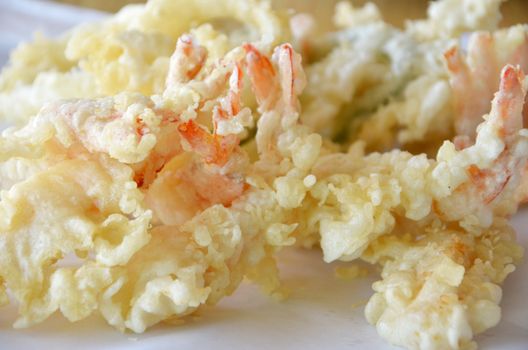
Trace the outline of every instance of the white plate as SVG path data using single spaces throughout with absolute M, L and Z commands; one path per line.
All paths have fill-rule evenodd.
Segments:
M 323 263 L 319 252 L 290 250 L 281 255 L 283 281 L 286 286 L 291 288 L 292 292 L 288 300 L 278 303 L 264 296 L 253 285 L 243 284 L 233 296 L 224 299 L 214 308 L 205 309 L 182 325 L 159 325 L 140 335 L 122 334 L 106 325 L 100 317 L 96 316 L 73 324 L 56 315 L 42 324 L 27 330 L 12 330 L 11 325 L 17 313 L 14 305 L 0 310 L 0 348 L 5 349 L 113 349 L 209 349 L 306 349 L 393 349 L 378 336 L 374 328 L 367 323 L 363 315 L 363 306 L 372 292 L 370 285 L 376 278 L 375 273 L 368 277 L 351 281 L 342 281 L 335 278 L 333 272 L 335 265 Z M 92 11 L 83 11 L 73 8 L 32 1 L 1 0 L 0 5 L 0 66 L 2 57 L 6 57 L 6 50 L 22 39 L 28 38 L 37 27 L 51 33 L 57 33 L 80 21 L 97 19 L 102 15 Z M 498 326 L 477 337 L 481 349 L 528 350 L 528 264 L 526 260 L 507 280 L 504 287 L 503 305 L 503 319 Z M 513 223 L 519 234 L 521 243 L 528 249 L 528 208 L 514 216 Z M 47 26 L 43 15 L 52 21 L 53 27 Z M 10 25 L 15 17 L 16 26 Z

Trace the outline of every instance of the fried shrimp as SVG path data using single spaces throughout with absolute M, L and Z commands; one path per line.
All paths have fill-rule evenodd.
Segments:
M 70 320 L 82 319 L 98 309 L 113 326 L 138 332 L 162 320 L 191 313 L 204 303 L 216 303 L 223 295 L 231 293 L 245 276 L 261 283 L 270 293 L 279 291 L 278 277 L 268 276 L 263 280 L 259 271 L 274 271 L 273 248 L 294 243 L 288 236 L 296 226 L 285 223 L 285 213 L 280 210 L 272 187 L 245 179 L 251 168 L 238 138 L 252 112 L 242 104 L 241 94 L 245 68 L 255 91 L 267 93 L 262 84 L 277 87 L 274 97 L 257 95 L 260 110 L 273 114 L 283 121 L 298 115 L 298 96 L 303 83 L 299 57 L 288 44 L 279 46 L 272 61 L 251 44 L 245 46 L 245 54 L 232 56 L 234 61 L 225 60 L 210 72 L 202 72 L 201 63 L 207 52 L 186 34 L 178 42 L 168 75 L 166 93 L 149 98 L 136 94 L 126 94 L 95 100 L 64 101 L 48 105 L 24 127 L 7 131 L 2 141 L 24 145 L 27 149 L 12 150 L 13 159 L 6 153 L 5 160 L 35 163 L 35 170 L 4 186 L 8 191 L 1 201 L 4 215 L 3 245 L 6 252 L 1 275 L 5 286 L 21 304 L 21 318 L 16 325 L 22 327 L 41 321 L 58 309 Z M 30 241 L 38 235 L 50 242 L 35 252 L 35 262 L 27 268 L 36 276 L 21 284 L 17 281 L 23 273 L 18 266 L 7 266 L 16 254 L 10 247 L 24 245 L 31 251 Z M 170 101 L 177 89 L 188 93 L 193 90 L 199 101 L 192 111 Z M 82 265 L 71 268 L 56 267 L 56 261 L 73 252 L 81 257 Z M 197 114 L 208 114 L 212 120 L 212 131 L 198 122 Z M 73 285 L 70 294 L 53 292 L 63 284 Z M 29 210 L 37 214 L 20 221 L 19 217 Z M 67 193 L 73 202 L 60 200 L 60 192 Z M 92 278 L 93 285 L 82 287 L 85 280 Z M 120 200 L 119 193 L 126 190 L 126 196 Z M 220 70 L 226 77 L 217 81 Z M 67 235 L 59 245 L 55 240 Z M 121 214 L 117 205 L 126 206 Z M 72 297 L 77 304 L 68 303 Z M 263 76 L 273 80 L 264 82 Z
M 101 311 L 110 324 L 122 329 L 127 328 L 140 333 L 147 327 L 169 317 L 183 316 L 194 311 L 202 304 L 214 304 L 224 295 L 232 293 L 244 276 L 258 282 L 268 293 L 279 293 L 279 283 L 273 258 L 274 250 L 284 245 L 291 245 L 294 241 L 290 235 L 295 228 L 295 224 L 287 224 L 287 215 L 278 205 L 275 191 L 265 184 L 252 181 L 244 182 L 242 174 L 236 179 L 230 169 L 241 169 L 239 159 L 241 150 L 235 145 L 229 152 L 229 160 L 224 163 L 223 152 L 227 150 L 221 145 L 227 135 L 218 135 L 215 128 L 212 134 L 191 121 L 180 124 L 179 130 L 182 136 L 190 144 L 190 153 L 185 161 L 180 155 L 172 159 L 147 191 L 147 201 L 161 221 L 151 232 L 152 241 L 139 252 L 124 269 L 122 280 L 117 280 L 114 286 L 108 288 L 101 306 Z M 289 45 L 284 45 L 275 50 L 275 67 L 271 61 L 253 46 L 246 46 L 246 55 L 243 59 L 255 91 L 261 88 L 261 84 L 278 84 L 284 93 L 273 96 L 284 96 L 272 101 L 261 95 L 259 110 L 263 110 L 272 104 L 284 104 L 284 111 L 279 113 L 279 117 L 285 117 L 295 104 L 295 73 L 300 61 Z M 213 112 L 213 118 L 223 112 L 223 118 L 234 118 L 233 112 L 240 112 L 244 109 L 238 101 L 240 65 L 234 65 L 227 94 Z M 259 80 L 263 76 L 270 78 L 275 82 Z M 132 299 L 128 292 L 132 289 L 136 291 Z M 254 64 L 254 59 L 265 64 Z M 171 303 L 162 302 L 167 297 Z M 231 109 L 223 109 L 227 104 Z M 161 248 L 165 253 L 159 254 Z M 163 202 L 168 198 L 170 203 Z
M 473 336 L 498 324 L 500 317 L 501 284 L 524 254 L 506 221 L 528 196 L 528 132 L 525 128 L 528 50 L 525 25 L 497 31 L 499 0 L 444 0 L 431 3 L 428 20 L 410 22 L 404 30 L 384 23 L 380 11 L 372 4 L 357 9 L 342 2 L 335 17 L 338 31 L 319 35 L 310 14 L 297 14 L 286 27 L 289 13 L 276 14 L 266 2 L 232 0 L 212 1 L 150 0 L 147 4 L 128 7 L 100 24 L 80 27 L 56 41 L 41 39 L 20 48 L 0 77 L 0 118 L 18 123 L 2 132 L 0 143 L 0 305 L 17 303 L 20 311 L 15 327 L 30 327 L 58 311 L 73 322 L 98 312 L 110 325 L 122 331 L 142 332 L 160 322 L 182 318 L 233 293 L 245 278 L 276 298 L 283 297 L 275 255 L 281 248 L 319 246 L 324 262 L 362 260 L 381 266 L 382 275 L 365 310 L 366 318 L 388 342 L 411 349 L 460 349 L 474 346 Z M 461 32 L 471 31 L 467 52 L 455 44 Z M 25 71 L 38 55 L 47 55 L 40 64 Z
M 494 93 L 499 85 L 500 70 L 507 64 L 518 65 L 524 72 L 528 71 L 528 32 L 525 26 L 520 25 L 504 30 L 498 31 L 492 34 L 488 32 L 477 32 L 470 35 L 467 50 L 467 58 L 462 54 L 459 48 L 454 47 L 445 54 L 451 78 L 450 82 L 453 88 L 456 117 L 455 122 L 455 131 L 461 148 L 474 140 L 476 128 L 482 121 L 481 117 L 488 109 Z
M 442 147 L 439 152 L 439 156 L 443 161 L 438 169 L 449 169 L 449 163 L 463 165 L 467 174 L 462 175 L 470 180 L 463 185 L 456 180 L 458 176 L 450 169 L 452 182 L 447 186 L 456 189 L 451 195 L 436 207 L 441 215 L 445 215 L 449 218 L 459 220 L 467 217 L 474 208 L 482 208 L 489 205 L 503 211 L 504 216 L 516 211 L 518 203 L 512 202 L 512 193 L 518 189 L 523 170 L 526 165 L 528 146 L 526 131 L 523 127 L 523 118 L 522 114 L 526 93 L 526 87 L 524 83 L 524 73 L 518 68 L 506 65 L 501 74 L 500 88 L 493 101 L 491 111 L 486 120 L 479 128 L 475 145 L 460 151 L 457 156 L 453 157 L 447 146 Z M 491 222 L 491 214 L 487 219 L 480 217 L 480 222 Z
M 416 222 L 434 214 L 445 220 L 458 222 L 469 229 L 476 229 L 490 226 L 495 215 L 504 217 L 516 211 L 519 203 L 511 200 L 513 193 L 519 189 L 521 174 L 527 160 L 528 141 L 522 125 L 522 108 L 526 92 L 523 86 L 523 72 L 509 65 L 503 70 L 500 90 L 495 99 L 491 113 L 479 129 L 476 145 L 457 152 L 453 143 L 446 141 L 439 150 L 436 160 L 427 159 L 425 155 L 414 156 L 408 153 L 395 150 L 382 155 L 374 153 L 361 158 L 352 152 L 348 161 L 345 154 L 340 161 L 347 163 L 360 162 L 343 174 L 341 165 L 324 162 L 324 166 L 334 166 L 330 169 L 316 165 L 314 175 L 321 180 L 310 193 L 319 204 L 308 210 L 314 218 L 311 230 L 317 230 L 318 223 L 321 236 L 321 245 L 326 261 L 340 259 L 349 260 L 359 257 L 369 243 L 382 234 L 390 231 L 394 226 L 394 214 L 399 213 Z M 320 171 L 330 174 L 325 180 Z

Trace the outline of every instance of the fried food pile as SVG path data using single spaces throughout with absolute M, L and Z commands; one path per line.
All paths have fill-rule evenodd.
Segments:
M 183 317 L 234 292 L 244 277 L 260 285 L 265 292 L 279 298 L 283 296 L 275 254 L 286 246 L 320 247 L 324 262 L 362 260 L 381 266 L 381 279 L 372 286 L 375 292 L 365 309 L 366 318 L 388 342 L 410 349 L 463 349 L 476 347 L 473 336 L 496 325 L 500 319 L 501 284 L 524 255 L 507 220 L 528 197 L 528 130 L 522 127 L 527 118 L 528 26 L 497 29 L 500 0 L 444 0 L 431 3 L 427 19 L 409 22 L 404 30 L 387 25 L 373 3 L 357 9 L 344 1 L 337 6 L 334 32 L 318 32 L 316 20 L 306 14 L 293 15 L 272 10 L 268 3 L 237 0 L 150 0 L 146 5 L 131 5 L 101 23 L 82 25 L 58 39 L 38 38 L 17 48 L 0 76 L 0 118 L 11 125 L 0 137 L 0 301 L 19 304 L 19 316 L 14 327 L 29 327 L 60 311 L 69 321 L 78 321 L 96 312 L 121 331 L 142 332 L 158 322 Z

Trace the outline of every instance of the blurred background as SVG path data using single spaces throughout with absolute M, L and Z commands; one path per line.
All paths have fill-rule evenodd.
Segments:
M 146 0 L 0 0 L 0 69 L 7 61 L 11 50 L 22 41 L 30 40 L 37 31 L 49 36 L 56 36 L 81 22 L 96 21 L 130 3 L 142 3 Z M 425 18 L 428 0 L 370 0 L 379 6 L 385 20 L 397 26 L 402 26 L 405 19 Z M 335 4 L 340 0 L 270 0 L 275 7 L 285 9 L 294 9 L 299 12 L 309 12 L 315 14 L 319 28 L 324 29 L 330 27 Z M 502 6 L 503 19 L 502 26 L 528 22 L 528 0 L 508 0 Z M 369 0 L 349 0 L 356 6 L 362 5 Z
M 403 18 L 412 19 L 420 18 L 425 16 L 428 2 L 430 2 L 426 0 L 350 0 L 355 5 L 361 5 L 367 2 L 374 2 L 380 7 L 386 20 L 391 23 L 400 26 L 403 22 Z M 334 5 L 341 0 L 272 0 L 275 6 L 286 8 L 290 7 L 300 11 L 310 11 L 318 14 L 319 20 L 329 21 L 332 16 Z M 526 22 L 528 17 L 528 0 L 509 0 L 502 5 L 503 15 L 504 13 L 503 25 L 509 25 L 519 23 Z M 114 12 L 123 6 L 130 3 L 141 3 L 146 1 L 136 0 L 57 0 L 57 1 L 70 4 L 97 9 L 103 11 Z

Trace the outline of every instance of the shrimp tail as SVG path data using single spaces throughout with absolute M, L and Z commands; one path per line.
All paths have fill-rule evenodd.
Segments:
M 194 38 L 188 34 L 184 34 L 178 39 L 175 51 L 170 60 L 169 71 L 166 80 L 166 86 L 169 87 L 182 83 L 188 82 L 196 77 L 203 67 L 207 57 L 207 50 L 203 47 L 196 44 Z
M 238 145 L 239 143 L 239 138 L 234 135 L 223 136 L 211 133 L 200 126 L 192 120 L 186 122 L 179 125 L 178 130 L 183 139 L 190 145 L 191 149 L 203 157 L 206 163 L 213 164 L 220 166 L 226 164 L 230 156 Z
M 511 65 L 506 65 L 501 72 L 501 78 L 499 88 L 492 103 L 492 110 L 490 115 L 491 121 L 498 124 L 501 130 L 509 141 L 512 136 L 515 136 L 516 132 L 523 128 L 523 120 L 522 116 L 526 91 L 524 84 L 524 80 L 525 76 L 523 71 L 518 67 Z
M 276 72 L 271 61 L 251 44 L 245 44 L 243 47 L 246 53 L 246 61 L 248 73 L 251 83 L 252 88 L 260 108 L 264 111 L 272 109 L 277 98 L 276 94 L 278 90 L 276 76 Z
M 290 44 L 283 44 L 275 50 L 273 57 L 277 62 L 280 79 L 280 85 L 282 93 L 282 99 L 284 106 L 286 112 L 298 111 L 299 107 L 298 96 L 302 91 L 306 85 L 306 79 L 301 64 L 301 56 L 295 52 Z

